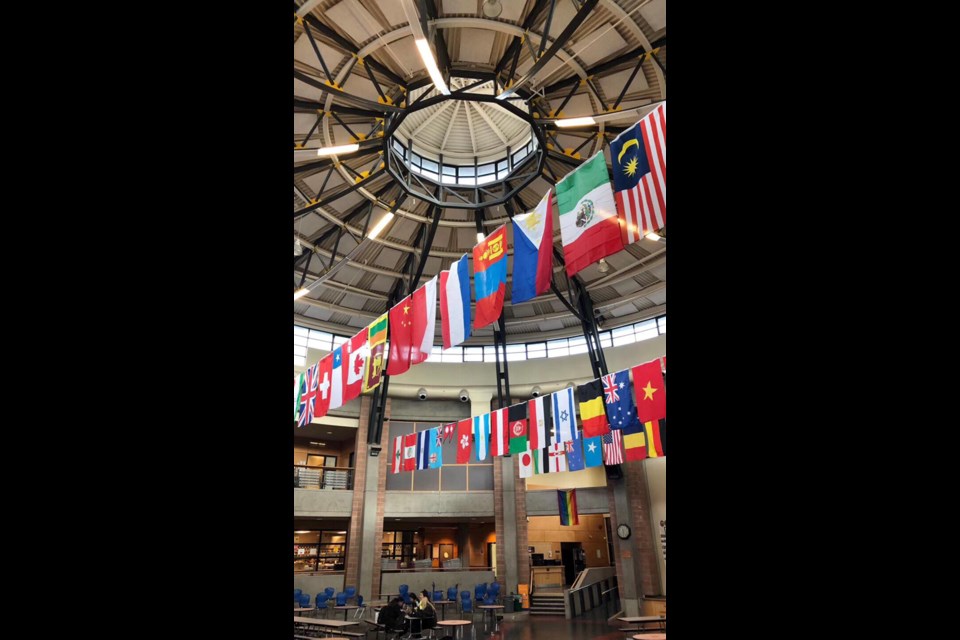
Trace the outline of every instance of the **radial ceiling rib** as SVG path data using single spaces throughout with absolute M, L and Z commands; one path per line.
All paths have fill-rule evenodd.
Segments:
M 456 121 L 456 118 L 460 108 L 461 102 L 457 101 L 455 105 L 454 111 L 452 115 L 441 144 L 440 149 L 441 151 L 445 150 L 447 141 Z
M 466 103 L 476 111 L 500 140 L 502 144 L 506 145 L 508 141 L 499 128 L 481 107 L 483 106 L 475 103 Z

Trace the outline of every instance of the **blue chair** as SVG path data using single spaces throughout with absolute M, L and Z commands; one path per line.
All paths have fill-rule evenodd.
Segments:
M 400 584 L 398 590 L 399 588 L 399 594 L 401 597 L 405 595 L 409 592 L 409 586 L 406 584 Z
M 302 593 L 302 590 L 298 588 L 295 588 L 293 592 L 293 597 L 295 602 L 299 603 L 299 597 Z
M 473 605 L 470 595 L 469 591 L 463 590 L 460 594 L 460 599 L 461 613 L 471 613 L 471 617 L 474 612 Z
M 311 598 L 310 594 L 301 593 L 299 597 L 299 603 L 300 607 L 306 608 L 311 606 Z
M 482 601 L 486 595 L 487 591 L 487 583 L 476 584 L 474 593 L 475 599 L 478 602 Z
M 356 595 L 356 587 L 352 586 L 347 586 L 344 591 L 348 600 L 353 599 Z
M 316 608 L 319 612 L 323 612 L 324 618 L 329 610 L 328 605 L 329 596 L 324 592 L 322 593 L 318 593 L 315 598 L 315 602 Z
M 323 590 L 327 594 L 328 598 L 332 598 L 334 597 L 336 592 L 335 588 L 329 587 L 328 587 Z
M 336 594 L 336 606 L 346 606 L 347 596 L 345 592 L 341 592 Z
M 457 599 L 458 587 L 454 586 L 447 589 L 447 600 L 455 602 Z
M 434 602 L 439 601 L 444 599 L 444 597 L 443 592 L 438 590 L 439 591 L 434 591 L 432 595 L 432 599 Z
M 490 584 L 488 594 L 492 596 L 498 605 L 499 604 L 500 596 L 500 585 L 497 581 Z

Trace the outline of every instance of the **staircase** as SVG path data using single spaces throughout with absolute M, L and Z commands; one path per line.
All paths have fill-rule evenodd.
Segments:
M 529 614 L 532 615 L 554 615 L 565 616 L 564 600 L 563 592 L 553 593 L 539 591 L 531 596 Z

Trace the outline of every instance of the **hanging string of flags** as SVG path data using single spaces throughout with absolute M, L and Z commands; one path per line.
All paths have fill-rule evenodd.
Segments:
M 666 455 L 665 356 L 579 385 L 576 390 L 582 430 L 578 429 L 573 387 L 568 387 L 547 396 L 539 397 L 488 413 L 415 433 L 396 436 L 392 444 L 392 473 L 437 468 L 443 465 L 442 449 L 445 443 L 456 443 L 456 464 L 485 461 L 489 458 L 517 454 L 519 474 L 522 479 L 542 474 L 582 470 L 589 467 L 613 465 Z
M 391 339 L 385 372 L 392 376 L 401 374 L 430 357 L 435 333 L 438 288 L 443 349 L 462 344 L 474 331 L 495 322 L 501 314 L 505 297 L 507 264 L 506 225 L 500 226 L 473 248 L 473 277 L 476 307 L 471 319 L 470 288 L 466 254 L 440 274 L 429 281 L 294 379 L 294 418 L 301 427 L 380 385 L 386 340 Z M 610 143 L 613 174 L 612 186 L 601 150 L 558 182 L 555 189 L 566 272 L 570 276 L 666 225 L 666 102 L 662 103 Z M 524 302 L 549 290 L 552 274 L 553 233 L 552 202 L 554 189 L 549 189 L 533 211 L 512 217 L 514 235 L 512 302 Z M 601 429 L 597 402 L 588 406 L 589 433 Z M 591 387 L 588 403 L 599 397 L 600 387 Z M 567 424 L 564 438 L 551 445 L 573 440 Z M 500 456 L 500 441 L 494 441 L 490 451 Z M 612 429 L 626 435 L 636 435 L 624 429 L 625 424 Z

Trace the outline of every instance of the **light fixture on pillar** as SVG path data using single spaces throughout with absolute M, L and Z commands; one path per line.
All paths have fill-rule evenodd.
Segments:
M 483 13 L 486 17 L 493 18 L 500 17 L 502 10 L 502 3 L 498 0 L 485 0 L 482 9 Z
M 606 262 L 605 258 L 600 258 L 598 265 L 598 269 L 600 273 L 608 273 L 612 267 Z

